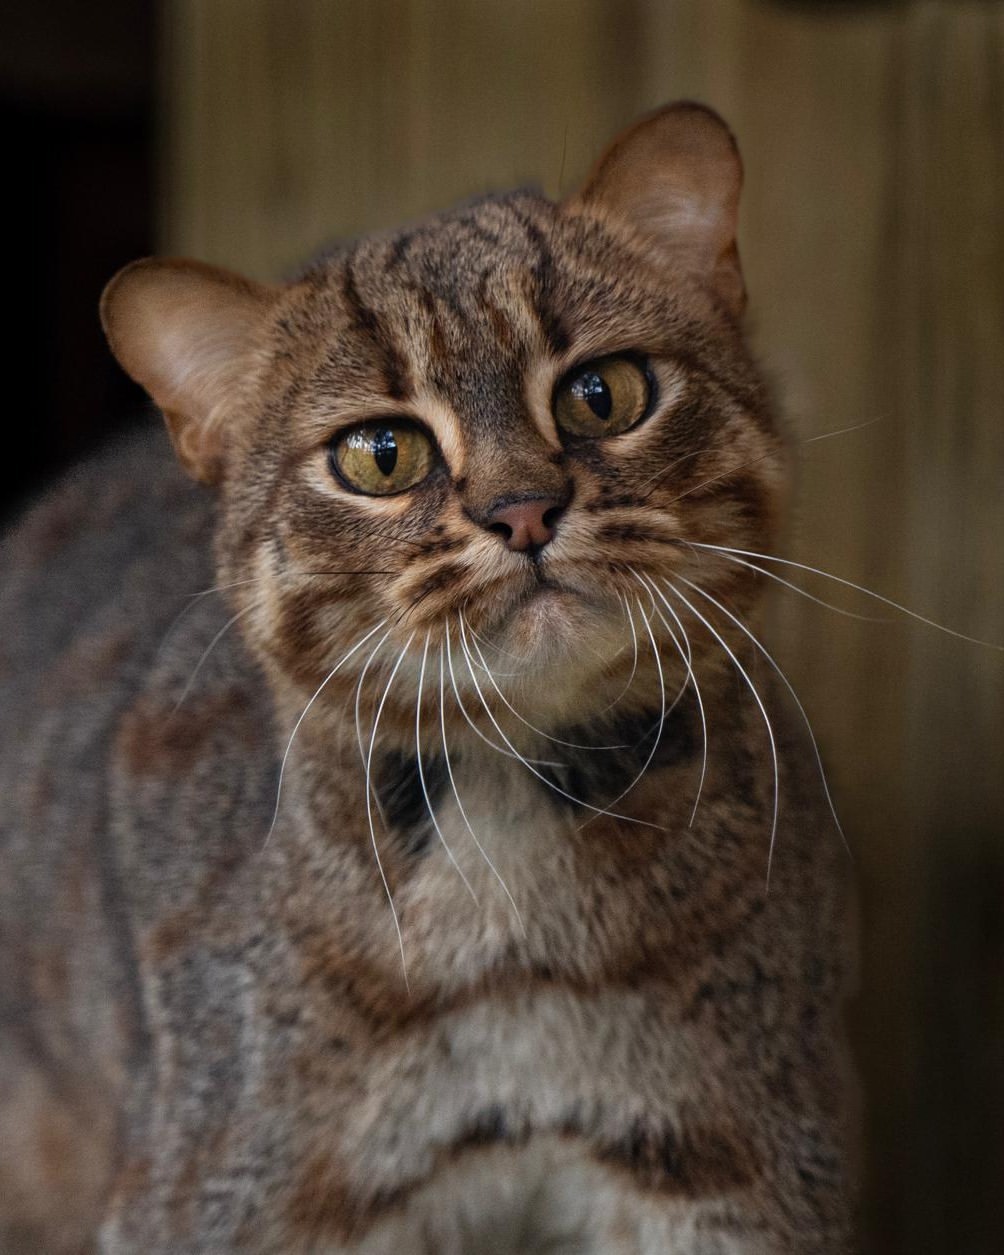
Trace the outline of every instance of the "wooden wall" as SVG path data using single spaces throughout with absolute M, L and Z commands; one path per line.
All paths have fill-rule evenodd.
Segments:
M 162 246 L 273 277 L 334 236 L 392 224 L 475 192 L 532 180 L 553 194 L 571 187 L 609 136 L 637 113 L 668 99 L 691 95 L 713 104 L 734 123 L 749 169 L 742 236 L 754 330 L 799 440 L 875 420 L 861 431 L 799 446 L 799 487 L 787 554 L 871 586 L 963 632 L 1004 642 L 1004 5 L 986 0 L 924 0 L 902 4 L 770 3 L 765 0 L 164 0 Z M 854 855 L 865 906 L 863 985 L 853 1026 L 870 1099 L 869 1252 L 992 1252 L 1004 1246 L 1004 656 L 913 624 L 855 622 L 785 593 L 776 600 L 773 638 L 819 730 Z M 812 587 L 848 605 L 839 588 Z

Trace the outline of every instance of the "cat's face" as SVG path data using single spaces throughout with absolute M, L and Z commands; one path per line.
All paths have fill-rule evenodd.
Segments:
M 780 490 L 779 445 L 737 319 L 743 298 L 733 237 L 739 166 L 726 131 L 704 111 L 677 108 L 642 124 L 611 149 L 580 196 L 560 206 L 526 192 L 481 201 L 395 235 L 364 240 L 313 265 L 301 279 L 278 290 L 240 284 L 207 269 L 150 263 L 132 288 L 159 286 L 158 320 L 136 334 L 142 350 L 122 349 L 124 318 L 107 313 L 112 343 L 164 408 L 183 460 L 223 489 L 222 579 L 235 582 L 249 637 L 271 664 L 308 697 L 351 649 L 332 690 L 352 685 L 375 647 L 382 663 L 408 649 L 401 671 L 438 686 L 443 662 L 463 692 L 491 667 L 497 681 L 540 719 L 581 722 L 608 705 L 654 642 L 671 648 L 667 671 L 683 666 L 671 638 L 675 612 L 694 623 L 665 580 L 714 571 L 716 593 L 741 603 L 751 595 L 742 569 L 712 563 L 688 543 L 705 542 L 763 551 L 775 520 Z M 185 370 L 145 366 L 175 303 L 194 321 L 193 283 L 198 285 L 203 357 L 192 347 Z

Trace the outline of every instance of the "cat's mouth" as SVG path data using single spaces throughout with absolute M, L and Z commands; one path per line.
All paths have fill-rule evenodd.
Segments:
M 579 588 L 549 576 L 538 568 L 535 579 L 514 592 L 504 608 L 497 608 L 490 624 L 485 625 L 486 633 L 510 658 L 515 657 L 531 665 L 545 660 L 554 661 L 556 656 L 581 657 L 583 642 L 599 643 L 609 635 L 612 646 L 619 644 L 617 607 Z

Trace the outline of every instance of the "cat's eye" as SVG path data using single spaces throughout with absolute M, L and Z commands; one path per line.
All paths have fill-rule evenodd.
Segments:
M 433 468 L 435 453 L 429 437 L 417 426 L 402 420 L 376 420 L 351 428 L 337 436 L 329 447 L 329 459 L 338 477 L 352 490 L 369 495 L 390 495 L 406 491 L 424 480 Z
M 611 356 L 589 362 L 577 367 L 562 379 L 555 393 L 554 414 L 557 425 L 562 431 L 578 437 L 597 438 L 618 434 L 627 430 L 642 418 L 649 406 L 651 387 L 648 375 L 640 363 L 631 357 Z

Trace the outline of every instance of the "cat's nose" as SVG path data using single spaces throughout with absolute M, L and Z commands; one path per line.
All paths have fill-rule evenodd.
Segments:
M 567 502 L 555 497 L 540 497 L 506 502 L 499 505 L 488 514 L 484 524 L 487 530 L 500 535 L 511 551 L 536 553 L 554 538 L 558 521 L 565 510 Z

